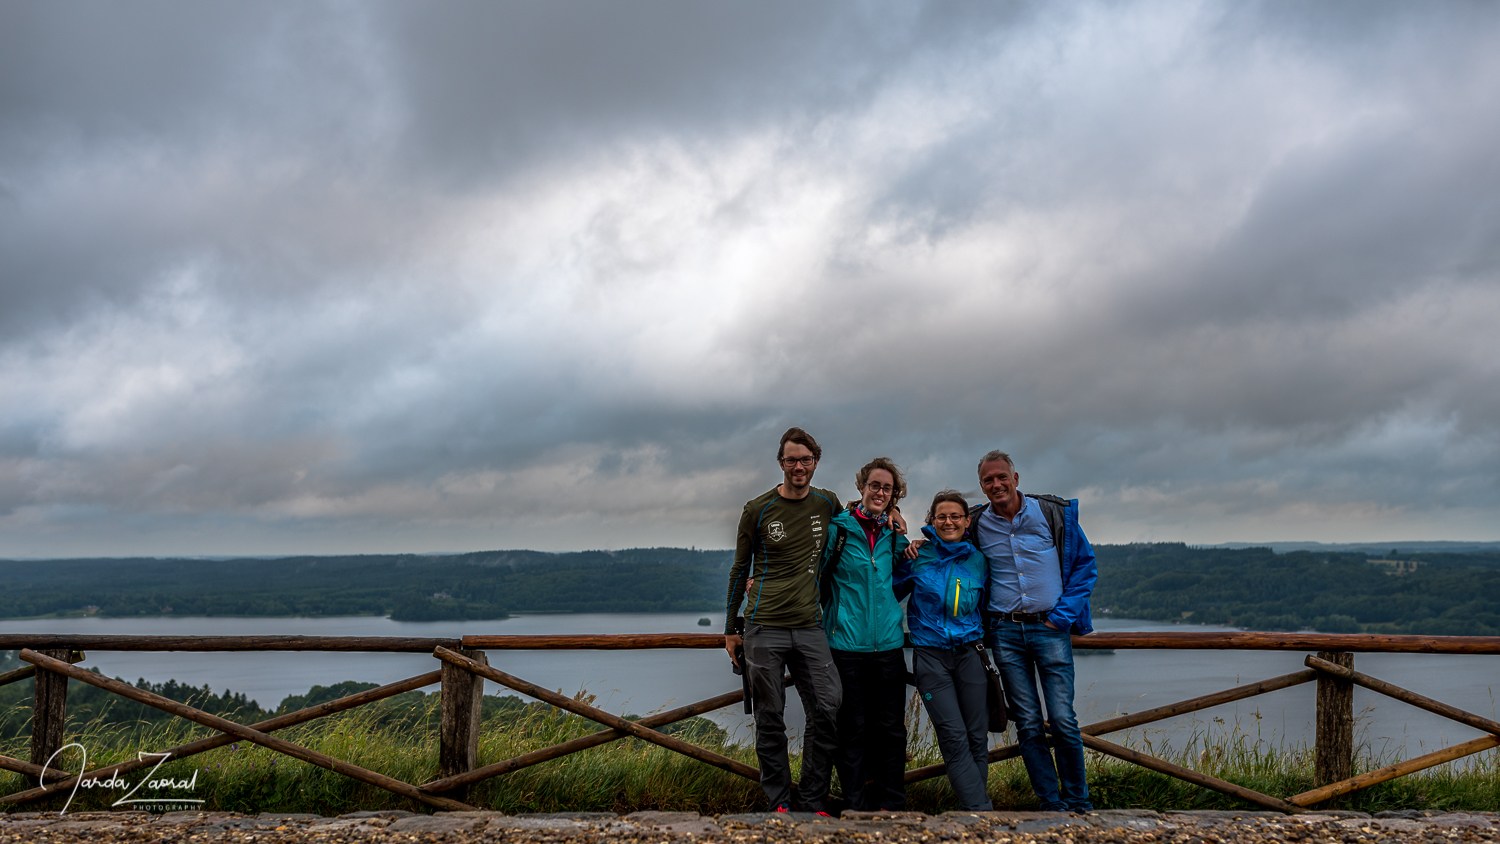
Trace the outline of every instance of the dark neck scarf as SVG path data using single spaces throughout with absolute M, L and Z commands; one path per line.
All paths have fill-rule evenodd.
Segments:
M 877 536 L 889 521 L 889 516 L 884 512 L 874 517 L 865 511 L 861 502 L 855 505 L 853 512 L 858 522 L 864 529 L 868 541 L 873 552 Z

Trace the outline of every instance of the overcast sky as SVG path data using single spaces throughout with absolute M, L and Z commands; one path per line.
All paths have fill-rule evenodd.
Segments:
M 854 469 L 885 454 L 908 470 L 915 514 L 939 488 L 977 493 L 976 457 L 994 447 L 1016 454 L 1022 489 L 1081 498 L 1083 526 L 1095 542 L 1500 540 L 1500 5 L 1488 2 L 1076 3 L 333 2 L 0 2 L 0 556 L 318 553 L 730 545 L 741 505 L 777 482 L 776 439 L 789 424 L 807 427 L 826 449 L 814 482 L 852 497 Z

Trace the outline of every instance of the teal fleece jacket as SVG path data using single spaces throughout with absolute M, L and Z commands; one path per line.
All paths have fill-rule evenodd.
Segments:
M 904 647 L 905 637 L 902 627 L 903 611 L 893 591 L 893 575 L 896 564 L 909 542 L 905 536 L 894 534 L 887 524 L 875 538 L 873 550 L 862 527 L 852 512 L 846 509 L 834 517 L 830 529 L 822 577 L 831 587 L 824 603 L 824 625 L 830 648 L 843 651 L 866 652 L 886 651 Z

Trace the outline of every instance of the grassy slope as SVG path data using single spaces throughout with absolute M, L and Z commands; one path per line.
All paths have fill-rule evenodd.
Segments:
M 757 785 L 637 740 L 625 740 L 495 778 L 475 787 L 468 800 L 475 805 L 509 812 L 578 810 L 625 811 L 640 809 L 691 810 L 710 814 L 761 810 L 763 799 Z M 247 812 L 272 811 L 336 814 L 359 809 L 422 807 L 383 791 L 243 743 L 165 766 L 159 774 L 183 780 L 197 774 L 194 796 L 208 800 L 206 808 Z M 283 732 L 286 739 L 417 785 L 436 776 L 436 731 L 393 728 L 357 711 Z M 1312 759 L 1308 751 L 1273 752 L 1258 747 L 1247 736 L 1211 726 L 1187 740 L 1211 749 L 1203 754 L 1178 751 L 1145 733 L 1129 737 L 1128 744 L 1259 791 L 1284 797 L 1311 788 Z M 1343 807 L 1368 811 L 1402 808 L 1489 810 L 1500 803 L 1500 772 L 1492 751 L 1470 762 L 1436 769 L 1369 789 L 1346 800 Z M 1238 801 L 1118 761 L 1090 754 L 1090 782 L 1098 808 L 1248 808 Z M 533 707 L 521 719 L 489 722 L 481 738 L 481 759 L 488 763 L 594 731 L 590 724 L 557 712 Z M 184 741 L 190 730 L 170 724 L 85 730 L 75 738 L 89 747 L 92 766 L 133 756 L 137 749 L 159 749 Z M 998 808 L 1025 809 L 1037 807 L 1018 759 L 992 765 L 989 788 Z M 955 807 L 947 781 L 940 778 L 910 787 L 910 808 L 935 813 Z M 684 737 L 754 765 L 753 749 L 727 743 L 712 730 Z M 81 791 L 69 811 L 106 808 L 121 791 Z M 912 767 L 939 760 L 933 743 L 914 739 Z M 8 793 L 25 787 L 20 776 L 0 776 L 0 792 Z M 0 752 L 25 756 L 24 740 L 12 740 Z M 1357 768 L 1365 771 L 1393 760 L 1361 758 Z M 62 797 L 24 808 L 58 810 Z M 413 712 L 411 722 L 430 722 L 431 712 Z M 432 696 L 418 705 L 436 706 Z M 126 777 L 133 785 L 143 774 Z M 76 758 L 64 763 L 76 770 Z

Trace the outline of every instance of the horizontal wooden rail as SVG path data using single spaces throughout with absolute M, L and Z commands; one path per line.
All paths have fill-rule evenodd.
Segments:
M 550 635 L 469 635 L 463 637 L 463 647 L 490 650 L 626 650 L 649 649 L 724 649 L 724 635 L 719 633 L 687 633 L 683 634 L 584 634 Z
M 1073 647 L 1092 649 L 1188 649 L 1277 650 L 1473 654 L 1500 654 L 1500 637 L 1238 632 L 1097 633 L 1072 637 Z M 723 633 L 687 633 L 680 634 L 472 635 L 463 637 L 463 647 L 491 650 L 542 649 L 715 649 L 723 647 Z
M 396 652 L 429 653 L 436 647 L 459 647 L 461 640 L 454 638 L 432 638 L 274 635 L 254 636 L 185 636 L 115 635 L 28 634 L 0 633 L 0 650 L 76 648 L 82 650 L 168 652 L 304 651 L 347 652 Z
M 1500 637 L 1355 634 L 1220 632 L 1095 633 L 1084 637 L 1074 636 L 1072 640 L 1075 648 L 1158 649 L 1281 650 L 1448 654 L 1500 654 Z
M 367 636 L 184 636 L 48 634 L 0 633 L 0 650 L 76 648 L 82 650 L 163 652 L 211 652 L 270 651 L 431 653 L 436 647 L 496 650 L 583 650 L 722 649 L 724 636 L 717 633 L 522 635 L 471 635 L 460 638 L 423 638 Z M 1071 638 L 1076 649 L 1158 649 L 1279 650 L 1453 654 L 1500 654 L 1500 637 L 1238 632 L 1097 633 Z

